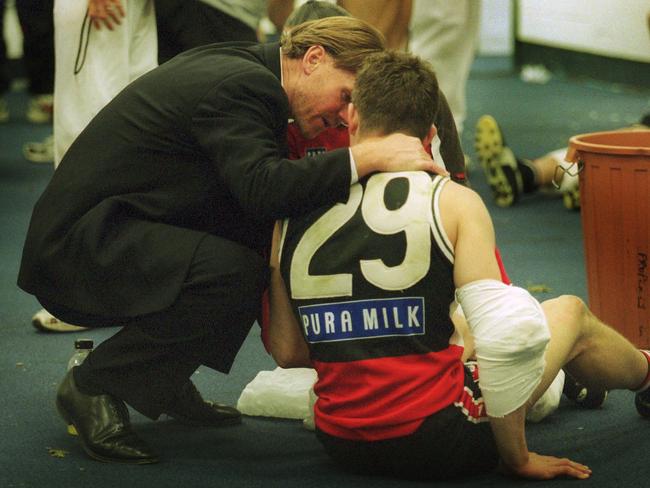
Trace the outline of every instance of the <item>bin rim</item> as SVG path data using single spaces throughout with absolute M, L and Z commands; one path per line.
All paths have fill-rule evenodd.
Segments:
M 645 155 L 650 156 L 650 129 L 647 130 L 632 129 L 628 130 L 622 130 L 595 132 L 576 135 L 571 137 L 569 141 L 569 146 L 566 158 L 567 161 L 576 162 L 579 151 L 584 152 L 603 154 L 634 155 Z M 636 145 L 604 144 L 600 142 L 590 142 L 589 139 L 598 139 L 610 137 L 621 139 L 626 137 L 631 138 L 630 133 L 640 137 L 647 137 L 647 145 Z

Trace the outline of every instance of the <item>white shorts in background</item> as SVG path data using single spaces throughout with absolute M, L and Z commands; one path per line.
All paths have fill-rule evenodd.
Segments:
M 157 65 L 157 35 L 153 0 L 121 0 L 126 15 L 112 31 L 104 27 L 97 29 L 84 21 L 88 2 L 79 0 L 55 0 L 54 9 L 55 43 L 54 136 L 54 159 L 56 167 L 71 144 L 94 116 L 118 93 L 129 83 Z

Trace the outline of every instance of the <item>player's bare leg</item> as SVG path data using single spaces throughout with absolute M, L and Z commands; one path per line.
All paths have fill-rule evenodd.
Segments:
M 546 355 L 546 366 L 542 381 L 529 400 L 529 404 L 533 404 L 552 382 L 559 370 L 563 367 L 583 384 L 591 388 L 616 389 L 638 389 L 648 377 L 649 362 L 644 354 L 619 333 L 599 320 L 578 297 L 566 295 L 542 303 L 551 334 L 551 339 Z

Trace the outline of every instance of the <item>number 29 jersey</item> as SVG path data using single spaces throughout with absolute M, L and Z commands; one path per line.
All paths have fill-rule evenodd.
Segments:
M 352 186 L 348 201 L 285 221 L 282 235 L 280 268 L 314 366 L 317 371 L 315 418 L 317 427 L 330 435 L 357 440 L 378 440 L 406 435 L 415 431 L 426 417 L 460 400 L 463 395 L 464 368 L 460 358 L 463 351 L 449 315 L 449 307 L 454 298 L 453 249 L 442 227 L 438 205 L 440 191 L 450 179 L 421 172 L 377 173 Z

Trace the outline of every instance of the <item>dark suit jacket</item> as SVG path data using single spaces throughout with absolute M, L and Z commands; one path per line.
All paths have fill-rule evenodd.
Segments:
M 269 245 L 273 220 L 348 198 L 351 174 L 347 148 L 295 161 L 286 160 L 286 124 L 290 114 L 288 100 L 280 82 L 279 44 L 215 44 L 188 51 L 136 80 L 111 101 L 91 122 L 72 145 L 34 209 L 24 248 L 18 283 L 21 288 L 43 300 L 86 314 L 121 317 L 128 317 L 162 310 L 171 304 L 178 295 L 197 244 L 207 232 L 262 250 Z

